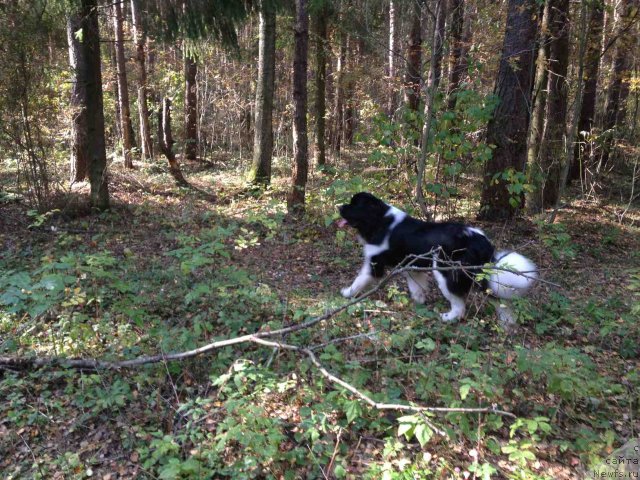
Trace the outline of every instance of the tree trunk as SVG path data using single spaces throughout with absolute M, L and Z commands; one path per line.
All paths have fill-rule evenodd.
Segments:
M 569 60 L 569 10 L 570 4 L 569 0 L 549 0 L 550 49 L 549 58 L 549 70 L 547 84 L 546 122 L 540 148 L 539 161 L 534 164 L 532 179 L 533 190 L 529 198 L 528 210 L 532 213 L 539 213 L 544 209 L 556 204 L 560 187 L 560 178 L 565 149 L 568 96 L 568 88 L 567 75 Z
M 432 51 L 429 74 L 425 91 L 424 122 L 421 137 L 421 152 L 418 164 L 418 168 L 416 184 L 416 198 L 424 216 L 430 219 L 431 213 L 428 209 L 424 195 L 423 188 L 423 184 L 426 166 L 426 161 L 430 144 L 431 126 L 433 121 L 435 102 L 442 74 L 442 64 L 445 24 L 447 13 L 446 6 L 448 1 L 444 0 L 437 0 L 435 7 L 436 9 L 436 18 L 434 23 L 433 32 Z
M 256 92 L 256 105 L 255 109 L 253 165 L 249 175 L 249 181 L 254 184 L 269 185 L 271 178 L 271 165 L 273 149 L 273 131 L 272 122 L 275 70 L 276 13 L 273 4 L 268 0 L 262 0 L 260 8 L 259 56 L 258 77 Z
M 326 120 L 326 77 L 327 55 L 328 35 L 327 8 L 324 3 L 320 10 L 315 17 L 316 63 L 316 82 L 315 111 L 316 118 L 315 139 L 315 160 L 317 165 L 321 167 L 326 164 L 326 146 L 325 142 Z
M 404 101 L 407 108 L 414 111 L 418 111 L 420 96 L 421 73 L 422 63 L 421 55 L 422 51 L 421 23 L 422 12 L 422 1 L 413 1 L 413 8 L 410 31 L 408 36 L 407 61 L 404 82 Z
M 138 92 L 137 90 L 140 131 L 141 154 L 144 160 L 150 160 L 153 156 L 153 144 L 151 134 L 148 104 L 148 93 L 146 63 L 146 35 L 141 21 L 139 0 L 131 0 L 131 10 L 133 25 L 133 29 L 136 47 L 136 62 L 138 69 Z
M 197 66 L 197 62 L 188 52 L 184 52 L 185 97 L 185 158 L 189 160 L 196 160 L 198 147 L 197 124 L 197 90 L 196 86 Z
M 389 27 L 388 50 L 388 94 L 387 113 L 391 119 L 397 107 L 395 87 L 396 67 L 395 59 L 397 46 L 397 39 L 396 24 L 397 20 L 396 15 L 396 5 L 394 0 L 389 0 L 389 8 L 388 12 L 389 16 Z
M 87 79 L 82 78 L 80 68 L 87 64 L 87 60 L 84 56 L 85 51 L 77 36 L 77 32 L 86 27 L 82 14 L 78 12 L 69 15 L 67 22 L 67 31 L 70 65 L 73 76 L 70 105 L 72 118 L 71 125 L 70 183 L 82 181 L 87 177 L 88 169 L 89 136 L 87 118 Z
M 293 136 L 294 164 L 293 169 L 292 187 L 288 199 L 288 210 L 292 213 L 304 211 L 305 192 L 308 170 L 307 108 L 307 78 L 308 56 L 308 23 L 307 0 L 295 0 L 296 10 L 296 18 L 294 30 L 294 41 L 293 90 L 294 111 Z
M 582 106 L 578 126 L 578 135 L 582 135 L 581 131 L 589 133 L 593 130 L 596 110 L 597 88 L 603 37 L 604 15 L 604 4 L 596 0 L 591 6 L 591 14 L 589 22 L 589 34 L 587 40 L 584 76 L 584 88 L 582 98 Z M 592 157 L 591 141 L 587 141 L 582 144 L 585 148 L 581 148 L 581 143 L 577 142 L 574 151 L 574 158 L 569 173 L 569 180 L 575 180 L 581 176 L 581 158 L 586 160 Z
M 462 43 L 463 47 L 461 57 L 463 68 L 462 67 L 463 77 L 467 75 L 471 66 L 469 53 L 471 46 L 473 43 L 473 38 L 474 28 L 476 28 L 478 12 L 478 7 L 476 3 L 465 3 L 465 13 L 463 37 Z
M 103 98 L 101 66 L 100 43 L 97 0 L 82 0 L 81 7 L 83 37 L 82 48 L 84 52 L 82 56 L 86 61 L 78 70 L 79 81 L 85 83 L 87 93 L 86 118 L 88 129 L 88 172 L 91 189 L 90 198 L 92 207 L 101 210 L 109 209 L 109 199 L 105 137 Z
M 182 173 L 178 162 L 174 152 L 173 151 L 173 146 L 175 142 L 172 135 L 171 120 L 171 100 L 165 97 L 162 101 L 162 108 L 158 110 L 158 137 L 160 149 L 167 159 L 169 163 L 170 172 L 171 174 L 179 185 L 186 185 L 187 183 Z
M 488 126 L 487 143 L 495 145 L 492 158 L 485 164 L 484 178 L 479 217 L 488 220 L 501 220 L 513 217 L 517 211 L 522 201 L 522 194 L 512 189 L 510 180 L 514 174 L 522 174 L 526 164 L 526 148 L 532 85 L 533 81 L 535 44 L 537 26 L 536 17 L 537 9 L 536 0 L 509 0 L 506 27 L 495 92 L 500 102 Z
M 535 77 L 534 81 L 532 103 L 533 107 L 528 135 L 527 154 L 527 163 L 529 171 L 529 178 L 533 173 L 538 174 L 539 153 L 544 127 L 545 113 L 547 101 L 547 94 L 549 47 L 550 0 L 545 0 L 543 8 L 542 19 L 539 30 Z
M 461 80 L 467 66 L 466 55 L 466 51 L 463 40 L 464 15 L 465 5 L 465 0 L 451 0 L 451 7 L 452 12 L 451 25 L 451 53 L 449 57 L 449 78 L 447 91 L 448 103 L 447 108 L 454 111 L 456 103 L 456 93 L 459 88 Z
M 119 142 L 122 137 L 121 112 L 120 107 L 120 99 L 118 86 L 117 69 L 117 56 L 114 42 L 110 42 L 107 46 L 110 57 L 112 70 L 114 74 L 113 82 L 111 83 L 112 93 L 114 101 L 114 130 L 111 136 L 113 140 L 113 150 L 115 151 Z
M 120 2 L 117 1 L 113 3 L 113 23 L 115 38 L 116 60 L 118 92 L 120 115 L 120 122 L 122 130 L 124 166 L 127 168 L 133 168 L 132 151 L 134 144 L 132 133 L 133 131 L 131 119 L 125 56 L 124 51 L 124 40 L 122 11 Z
M 626 103 L 629 92 L 629 77 L 632 65 L 632 55 L 635 37 L 633 28 L 629 28 L 633 17 L 638 15 L 639 0 L 621 0 L 618 4 L 619 14 L 614 30 L 614 34 L 617 38 L 613 61 L 611 78 L 607 91 L 607 97 L 603 125 L 603 130 L 607 136 L 603 145 L 601 158 L 599 162 L 598 169 L 607 163 L 619 135 L 618 130 L 622 128 L 626 115 Z
M 584 80 L 584 67 L 586 54 L 587 32 L 587 18 L 588 6 L 584 1 L 580 8 L 580 30 L 578 36 L 578 60 L 577 83 L 574 102 L 571 115 L 570 122 L 567 129 L 567 141 L 565 142 L 564 159 L 559 185 L 559 190 L 555 207 L 552 215 L 550 219 L 551 224 L 554 220 L 562 197 L 566 188 L 569 170 L 575 155 L 575 143 L 577 138 L 579 118 L 582 106 Z
M 347 40 L 347 35 L 343 32 L 339 32 L 340 40 L 339 52 L 337 62 L 335 74 L 334 116 L 334 122 L 332 134 L 332 149 L 334 153 L 340 154 L 344 125 L 344 73 L 346 60 Z
M 358 64 L 357 59 L 361 57 L 361 52 L 364 44 L 361 41 L 355 42 L 351 36 L 347 40 L 347 55 L 345 63 L 347 74 L 343 76 L 344 84 L 344 141 L 345 145 L 353 145 L 356 122 L 356 110 L 355 87 L 355 81 Z M 354 43 L 356 44 L 354 49 Z

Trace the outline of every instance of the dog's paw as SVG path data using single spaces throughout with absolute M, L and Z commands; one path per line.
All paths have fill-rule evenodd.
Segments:
M 455 322 L 460 319 L 461 315 L 457 312 L 453 311 L 449 311 L 451 312 L 441 313 L 440 316 L 442 321 L 446 323 L 451 323 Z
M 346 287 L 340 290 L 343 297 L 348 298 L 349 298 L 353 297 L 353 293 L 351 287 Z
M 506 305 L 502 304 L 498 304 L 496 307 L 496 311 L 498 315 L 499 321 L 502 327 L 507 331 L 514 330 L 517 324 L 515 315 L 511 309 Z
M 414 302 L 418 304 L 422 304 L 426 303 L 426 295 L 424 291 L 421 290 L 417 292 L 411 292 L 411 297 Z

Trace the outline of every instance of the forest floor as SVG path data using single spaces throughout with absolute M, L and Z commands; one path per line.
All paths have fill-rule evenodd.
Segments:
M 434 283 L 425 306 L 413 305 L 403 282 L 394 281 L 362 302 L 314 326 L 279 339 L 289 344 L 312 346 L 324 368 L 379 401 L 438 407 L 492 407 L 512 412 L 518 419 L 492 414 L 443 413 L 423 415 L 373 409 L 322 376 L 303 354 L 244 343 L 187 360 L 112 372 L 65 370 L 54 366 L 25 371 L 0 365 L 0 478 L 438 478 L 577 479 L 608 453 L 640 433 L 640 209 L 602 197 L 570 201 L 559 210 L 553 224 L 524 218 L 509 226 L 476 222 L 500 248 L 515 248 L 539 264 L 544 280 L 529 298 L 518 303 L 518 327 L 506 333 L 482 291 L 472 294 L 468 318 L 455 324 L 441 324 L 436 314 L 447 306 Z M 88 216 L 79 202 L 71 202 L 50 215 L 31 215 L 23 202 L 0 196 L 0 356 L 55 356 L 117 360 L 147 354 L 188 350 L 217 340 L 298 323 L 345 303 L 338 291 L 351 282 L 359 267 L 361 254 L 353 233 L 335 228 L 336 206 L 360 188 L 368 188 L 401 208 L 407 207 L 400 181 L 390 185 L 384 173 L 352 181 L 315 173 L 310 183 L 308 216 L 296 220 L 284 214 L 286 175 L 277 175 L 271 188 L 261 194 L 247 189 L 237 173 L 191 163 L 183 173 L 200 191 L 176 187 L 161 167 L 150 165 L 130 173 L 114 168 L 111 181 L 112 210 Z M 363 169 L 355 156 L 350 167 Z

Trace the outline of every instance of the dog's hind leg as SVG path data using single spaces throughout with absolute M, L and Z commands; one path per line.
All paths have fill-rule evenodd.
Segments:
M 421 304 L 425 303 L 426 299 L 427 278 L 427 274 L 424 272 L 408 272 L 404 274 L 406 279 L 412 299 L 417 303 Z
M 509 330 L 513 328 L 516 324 L 516 318 L 514 313 L 510 307 L 509 302 L 503 299 L 493 299 L 492 302 L 498 316 L 499 321 L 501 325 L 505 330 Z
M 447 279 L 440 271 L 436 270 L 437 266 L 437 259 L 433 258 L 433 274 L 441 291 L 444 296 L 451 304 L 451 310 L 440 315 L 443 322 L 452 322 L 462 318 L 464 316 L 466 309 L 465 297 L 454 294 L 449 287 Z

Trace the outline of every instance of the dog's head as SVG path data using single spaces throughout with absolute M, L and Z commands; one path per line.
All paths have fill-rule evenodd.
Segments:
M 339 206 L 339 211 L 342 218 L 338 222 L 339 227 L 351 226 L 356 229 L 361 236 L 366 239 L 379 230 L 387 228 L 392 220 L 387 214 L 390 208 L 387 204 L 370 193 L 365 192 L 361 192 L 354 195 L 349 203 Z

